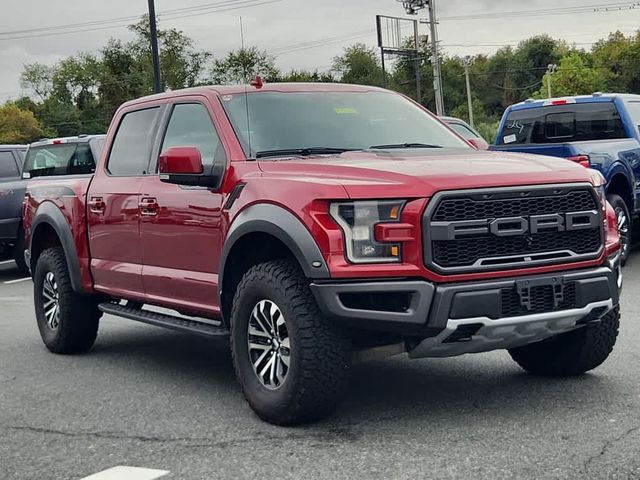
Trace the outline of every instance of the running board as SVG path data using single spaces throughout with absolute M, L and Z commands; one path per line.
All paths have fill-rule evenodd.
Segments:
M 152 325 L 202 336 L 219 338 L 228 336 L 230 332 L 226 329 L 218 326 L 165 314 L 153 312 L 111 303 L 102 303 L 98 306 L 102 312 L 116 316 Z

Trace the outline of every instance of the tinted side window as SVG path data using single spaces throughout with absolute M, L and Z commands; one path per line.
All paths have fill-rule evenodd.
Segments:
M 215 161 L 222 162 L 224 154 L 218 135 L 206 108 L 201 104 L 195 103 L 191 104 L 179 104 L 174 107 L 167 129 L 161 150 L 162 152 L 171 147 L 184 146 L 197 147 L 201 153 L 203 165 L 207 172 L 207 167 L 211 167 Z
M 90 174 L 95 171 L 95 162 L 88 144 L 69 143 L 67 144 L 57 144 L 30 148 L 24 166 L 24 173 L 29 174 L 29 177 L 71 175 Z
M 0 178 L 14 178 L 20 176 L 17 166 L 12 153 L 8 151 L 3 151 L 5 152 L 0 152 Z
M 122 118 L 113 142 L 107 166 L 108 171 L 113 175 L 126 176 L 142 175 L 147 171 L 153 140 L 153 134 L 160 109 L 159 107 L 155 107 L 128 113 Z
M 633 121 L 635 125 L 639 128 L 640 128 L 640 102 L 630 102 L 628 105 L 629 111 Z

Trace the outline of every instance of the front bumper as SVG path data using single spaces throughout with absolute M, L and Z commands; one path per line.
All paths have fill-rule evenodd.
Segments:
M 585 322 L 597 320 L 618 305 L 621 282 L 619 262 L 613 257 L 606 265 L 600 268 L 543 275 L 502 279 L 489 281 L 436 285 L 425 281 L 407 280 L 377 282 L 313 283 L 311 289 L 323 313 L 334 321 L 352 328 L 383 331 L 406 337 L 415 337 L 416 341 L 409 341 L 411 357 L 448 356 L 525 345 L 577 327 Z M 522 302 L 523 288 L 536 286 L 564 285 L 552 299 L 553 306 L 545 310 L 545 301 L 549 300 L 548 296 L 539 301 L 532 297 L 524 307 L 505 301 L 505 295 L 517 296 Z

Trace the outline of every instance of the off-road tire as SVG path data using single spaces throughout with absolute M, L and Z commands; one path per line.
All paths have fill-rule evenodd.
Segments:
M 616 214 L 616 220 L 618 220 L 621 213 L 626 219 L 626 224 L 622 230 L 619 228 L 621 240 L 620 261 L 622 266 L 624 266 L 628 260 L 632 245 L 633 224 L 632 226 L 633 219 L 629 211 L 629 209 L 625 201 L 618 194 L 609 194 L 607 197 L 608 202 L 611 204 Z
M 600 321 L 586 325 L 577 330 L 562 334 L 545 341 L 509 350 L 512 357 L 523 369 L 530 373 L 543 376 L 556 377 L 566 377 L 579 375 L 598 367 L 608 358 L 614 347 L 618 333 L 620 316 L 619 309 L 616 308 L 604 316 Z
M 24 232 L 22 226 L 20 226 L 17 239 L 15 245 L 13 249 L 13 257 L 18 269 L 20 273 L 26 276 L 30 274 L 29 266 L 27 264 L 24 257 L 25 243 L 24 236 Z
M 319 419 L 333 411 L 341 398 L 347 383 L 351 350 L 349 340 L 340 329 L 328 322 L 321 313 L 310 290 L 308 281 L 294 262 L 279 260 L 256 265 L 244 275 L 235 292 L 231 316 L 231 348 L 236 375 L 246 399 L 253 410 L 265 421 L 279 425 L 301 424 Z M 249 320 L 254 307 L 262 300 L 272 301 L 278 306 L 287 322 L 288 333 L 291 343 L 290 366 L 285 380 L 277 390 L 270 390 L 261 383 L 252 366 L 247 341 Z
M 98 332 L 99 320 L 102 314 L 98 308 L 96 299 L 87 295 L 79 295 L 73 291 L 63 248 L 58 247 L 46 249 L 38 258 L 34 274 L 34 301 L 37 324 L 44 344 L 52 353 L 67 354 L 85 352 L 93 346 Z M 60 311 L 58 328 L 52 329 L 46 320 L 44 308 L 45 298 L 43 292 L 43 286 L 46 276 L 49 272 L 53 274 L 57 286 L 59 311 Z

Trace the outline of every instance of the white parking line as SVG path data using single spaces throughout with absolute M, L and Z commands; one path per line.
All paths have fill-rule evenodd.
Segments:
M 14 284 L 22 282 L 29 280 L 31 280 L 31 277 L 24 277 L 26 278 L 15 279 L 17 280 L 6 281 L 3 283 L 7 285 Z
M 5 265 L 9 264 L 14 263 L 14 260 L 6 260 L 4 261 L 0 261 L 0 265 Z
M 168 471 L 126 466 L 119 466 L 85 477 L 80 480 L 153 480 L 159 478 L 168 474 Z

